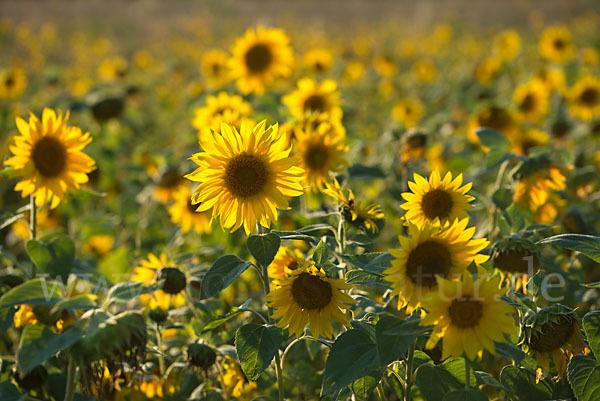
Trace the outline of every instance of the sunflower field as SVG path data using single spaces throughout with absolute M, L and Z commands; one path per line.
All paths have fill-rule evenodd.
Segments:
M 83 2 L 58 0 L 46 2 L 5 2 L 0 9 L 0 401 L 166 400 L 171 401 L 486 401 L 600 401 L 600 9 L 589 1 L 576 10 L 565 2 L 549 1 L 548 11 L 518 7 L 518 17 L 503 22 L 490 4 L 487 20 L 475 21 L 467 8 L 444 20 L 441 12 L 420 22 L 389 3 L 377 13 L 364 2 L 323 2 L 304 6 L 275 2 L 208 2 L 200 11 L 183 1 L 176 16 L 168 10 L 179 2 L 89 2 L 97 6 L 86 12 Z M 145 7 L 153 9 L 155 21 L 145 21 Z M 336 11 L 356 18 L 335 18 Z M 256 16 L 241 15 L 252 8 Z

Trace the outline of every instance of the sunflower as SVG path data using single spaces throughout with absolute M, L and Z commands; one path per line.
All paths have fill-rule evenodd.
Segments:
M 511 151 L 518 154 L 525 155 L 529 155 L 531 149 L 542 146 L 548 144 L 549 140 L 549 135 L 545 132 L 535 128 L 528 128 L 524 129 L 522 135 L 517 136 L 512 139 L 511 144 Z
M 320 335 L 325 338 L 332 338 L 333 332 L 332 319 L 345 326 L 349 326 L 349 321 L 345 311 L 356 301 L 342 291 L 353 288 L 342 279 L 334 279 L 327 277 L 324 271 L 317 268 L 312 261 L 299 268 L 280 280 L 280 286 L 265 296 L 266 304 L 275 310 L 272 317 L 279 320 L 275 326 L 282 328 L 289 326 L 289 331 L 299 339 L 308 322 L 314 339 L 318 339 Z
M 513 200 L 516 204 L 528 206 L 531 211 L 535 212 L 547 204 L 553 190 L 554 191 L 563 191 L 566 187 L 566 178 L 558 167 L 552 166 L 545 166 L 538 169 L 538 170 L 526 176 L 521 177 L 519 180 L 513 196 Z
M 231 95 L 225 92 L 219 92 L 217 96 L 211 95 L 206 98 L 206 105 L 196 109 L 192 125 L 198 130 L 198 139 L 201 145 L 205 141 L 211 139 L 211 131 L 219 132 L 222 123 L 226 123 L 235 126 L 239 131 L 242 120 L 248 119 L 253 114 L 253 110 L 250 104 L 238 95 Z
M 28 122 L 18 117 L 16 122 L 20 135 L 14 138 L 14 143 L 9 147 L 14 156 L 5 161 L 5 165 L 15 167 L 16 173 L 23 178 L 15 187 L 15 191 L 22 191 L 22 197 L 33 195 L 39 207 L 49 202 L 53 209 L 65 198 L 65 193 L 70 189 L 77 189 L 89 180 L 87 174 L 95 169 L 95 161 L 81 151 L 92 140 L 89 133 L 82 134 L 80 128 L 67 126 L 69 112 L 64 117 L 62 112 L 44 108 L 41 122 L 35 115 L 31 114 Z
M 51 209 L 41 208 L 36 211 L 37 234 L 40 234 L 58 228 L 62 223 L 62 217 L 56 210 L 58 209 Z M 29 224 L 30 220 L 30 211 L 25 211 L 22 218 L 14 222 L 11 228 L 16 235 L 23 240 L 27 240 L 31 238 L 31 233 Z
M 282 278 L 286 277 L 306 263 L 304 256 L 299 249 L 293 249 L 283 246 L 278 251 L 273 261 L 268 268 L 269 277 L 273 279 L 274 283 L 278 283 Z
M 326 72 L 330 69 L 333 64 L 333 55 L 328 49 L 324 48 L 318 48 L 308 51 L 304 56 L 304 67 L 311 72 L 318 73 L 322 73 Z
M 429 83 L 435 78 L 436 74 L 436 69 L 434 63 L 429 59 L 420 59 L 415 62 L 412 69 L 413 74 L 418 82 Z
M 471 118 L 469 122 L 468 135 L 469 140 L 473 143 L 479 145 L 482 149 L 487 151 L 488 148 L 481 145 L 479 138 L 475 132 L 476 129 L 484 127 L 491 128 L 501 133 L 510 139 L 518 135 L 520 131 L 520 126 L 514 113 L 501 107 L 493 106 L 484 109 L 476 115 Z
M 175 203 L 168 208 L 168 212 L 172 223 L 180 226 L 183 233 L 188 233 L 193 228 L 197 234 L 208 233 L 211 231 L 211 216 L 209 211 L 197 212 L 199 205 L 193 205 L 191 200 L 192 192 L 189 188 L 182 188 L 175 196 Z
M 387 55 L 376 57 L 373 61 L 373 66 L 376 72 L 383 77 L 388 78 L 394 76 L 397 72 L 397 67 L 396 63 L 391 56 Z
M 146 259 L 140 261 L 140 265 L 135 267 L 131 280 L 148 285 L 153 284 L 160 275 L 163 268 L 174 268 L 178 269 L 175 263 L 167 258 L 166 253 L 161 253 L 158 257 L 149 252 Z M 163 285 L 163 289 L 155 291 L 151 294 L 143 294 L 139 296 L 140 301 L 151 309 L 160 309 L 166 311 L 170 306 L 177 308 L 185 305 L 186 301 L 183 291 L 173 294 Z
M 476 68 L 474 73 L 475 77 L 480 83 L 484 85 L 489 83 L 497 76 L 500 71 L 502 67 L 502 63 L 498 58 L 492 57 L 488 57 L 478 64 Z
M 243 37 L 237 39 L 231 50 L 233 56 L 230 62 L 233 77 L 237 79 L 237 86 L 244 93 L 253 92 L 259 94 L 264 93 L 265 86 L 278 78 L 285 78 L 291 75 L 294 63 L 292 50 L 289 44 L 289 38 L 282 29 L 269 29 L 259 26 L 256 31 L 248 29 Z
M 548 113 L 549 107 L 549 93 L 545 84 L 537 79 L 535 79 L 527 83 L 518 86 L 515 90 L 513 98 L 519 113 L 522 117 L 530 121 L 536 121 L 541 117 Z
M 329 179 L 331 174 L 341 172 L 349 163 L 344 157 L 349 148 L 346 144 L 346 140 L 345 131 L 337 129 L 340 125 L 327 121 L 317 121 L 316 125 L 304 124 L 304 130 L 294 130 L 295 141 L 294 150 L 294 154 L 299 160 L 299 166 L 304 169 L 305 173 L 304 185 L 311 187 L 312 190 L 322 190 L 325 183 Z
M 572 116 L 580 118 L 585 121 L 591 121 L 600 115 L 600 79 L 594 76 L 588 75 L 579 80 L 568 92 L 569 108 L 570 113 Z
M 519 34 L 513 29 L 502 31 L 502 32 L 495 36 L 494 40 L 494 44 L 493 48 L 494 52 L 498 58 L 505 62 L 509 62 L 515 59 L 519 53 L 521 46 L 521 40 Z
M 541 55 L 548 60 L 553 62 L 564 63 L 573 57 L 575 53 L 575 47 L 572 41 L 571 33 L 566 27 L 558 26 L 548 27 L 542 34 L 539 43 L 539 50 Z
M 538 80 L 546 86 L 549 92 L 563 92 L 565 88 L 566 77 L 564 72 L 561 68 L 548 66 L 543 66 L 536 74 L 534 79 Z
M 392 109 L 391 114 L 393 119 L 404 124 L 406 127 L 410 128 L 415 127 L 423 115 L 424 112 L 422 103 L 418 99 L 414 98 L 407 98 L 397 101 Z
M 101 78 L 107 81 L 111 81 L 113 80 L 120 79 L 126 76 L 128 72 L 129 66 L 127 61 L 121 57 L 111 57 L 103 61 L 98 68 L 98 72 Z
M 514 333 L 516 328 L 512 315 L 514 311 L 512 307 L 504 301 L 497 298 L 505 291 L 498 288 L 499 278 L 481 277 L 474 282 L 472 276 L 469 272 L 465 272 L 462 277 L 462 281 L 451 281 L 438 276 L 437 284 L 440 289 L 439 293 L 435 293 L 423 303 L 423 307 L 427 310 L 427 314 L 423 319 L 420 324 L 425 326 L 434 325 L 433 331 L 426 344 L 426 348 L 431 349 L 442 339 L 442 360 L 451 357 L 461 357 L 464 353 L 468 359 L 473 360 L 477 357 L 481 358 L 484 349 L 495 355 L 495 342 L 506 342 L 506 335 Z
M 428 138 L 426 134 L 416 130 L 410 130 L 403 135 L 400 146 L 401 162 L 406 163 L 412 160 L 420 159 L 424 157 Z
M 342 115 L 342 110 L 340 106 L 340 95 L 335 81 L 327 79 L 320 83 L 320 84 L 310 78 L 306 77 L 299 80 L 297 84 L 297 89 L 291 93 L 283 97 L 282 102 L 287 105 L 292 115 L 298 118 L 302 118 L 307 113 L 326 113 L 332 118 L 341 119 Z
M 348 82 L 353 83 L 357 82 L 361 80 L 365 74 L 365 68 L 364 64 L 359 61 L 355 60 L 347 63 L 343 75 L 343 79 Z
M 405 217 L 409 222 L 418 226 L 423 226 L 427 223 L 434 225 L 444 225 L 458 219 L 468 218 L 466 210 L 472 207 L 470 203 L 474 198 L 466 193 L 471 189 L 472 184 L 468 183 L 462 186 L 463 178 L 461 173 L 453 179 L 449 171 L 442 180 L 439 171 L 434 170 L 431 174 L 428 180 L 414 172 L 414 182 L 407 182 L 412 192 L 406 192 L 401 195 L 407 201 L 400 207 L 407 211 Z
M 443 227 L 438 227 L 427 223 L 421 228 L 409 222 L 408 229 L 408 236 L 399 236 L 401 249 L 391 249 L 390 253 L 396 258 L 392 261 L 392 266 L 384 272 L 386 280 L 392 283 L 392 295 L 399 295 L 398 310 L 406 306 L 409 313 L 421 306 L 421 302 L 433 293 L 437 292 L 437 276 L 447 279 L 453 279 L 459 277 L 466 269 L 471 262 L 478 264 L 485 262 L 490 257 L 478 253 L 490 243 L 485 238 L 477 239 L 471 239 L 475 232 L 475 227 L 467 228 L 468 218 L 454 222 Z
M 187 187 L 187 183 L 179 169 L 175 167 L 171 167 L 166 169 L 157 175 L 155 179 L 155 185 L 153 193 L 153 198 L 162 203 L 167 203 L 173 201 L 178 192 Z
M 243 121 L 240 132 L 233 126 L 223 123 L 221 127 L 221 134 L 212 134 L 212 141 L 207 141 L 205 152 L 196 154 L 190 158 L 200 167 L 186 176 L 189 180 L 202 183 L 194 190 L 193 204 L 202 203 L 197 210 L 201 212 L 213 208 L 212 219 L 219 216 L 222 228 L 232 228 L 233 232 L 243 224 L 247 235 L 253 230 L 257 223 L 266 227 L 277 220 L 277 209 L 289 209 L 288 197 L 301 196 L 304 191 L 302 185 L 304 170 L 298 167 L 299 159 L 289 156 L 291 149 L 286 143 L 286 136 L 278 134 L 278 124 L 266 128 L 266 122 L 262 121 L 253 128 L 249 123 Z
M 537 379 L 540 380 L 548 374 L 550 369 L 550 361 L 547 354 L 550 353 L 559 377 L 562 378 L 573 355 L 589 352 L 581 334 L 578 318 L 574 311 L 566 306 L 559 304 L 555 304 L 549 307 L 540 309 L 536 312 L 529 310 L 525 315 L 521 328 L 520 343 L 526 346 L 529 352 L 534 354 L 540 367 L 537 373 Z
M 7 69 L 0 72 L 0 99 L 16 98 L 22 95 L 26 88 L 27 84 L 27 79 L 25 74 L 22 68 L 18 67 Z
M 83 251 L 86 253 L 90 253 L 95 255 L 96 257 L 101 258 L 109 253 L 113 247 L 115 242 L 115 237 L 111 234 L 96 234 L 87 239 L 83 246 Z
M 228 65 L 229 55 L 225 51 L 218 49 L 212 49 L 203 54 L 201 64 L 202 72 L 206 79 L 209 86 L 215 88 L 220 88 L 231 80 L 231 73 Z
M 491 257 L 494 268 L 498 270 L 501 279 L 499 285 L 501 288 L 507 284 L 507 290 L 522 291 L 527 295 L 527 290 L 526 285 L 530 278 L 536 273 L 539 268 L 539 253 L 534 242 L 529 239 L 513 234 L 513 235 L 498 241 L 494 243 Z
M 256 382 L 249 382 L 235 359 L 229 356 L 225 356 L 222 365 L 224 372 L 222 379 L 224 388 L 231 396 L 240 401 L 249 401 L 255 397 L 258 394 Z

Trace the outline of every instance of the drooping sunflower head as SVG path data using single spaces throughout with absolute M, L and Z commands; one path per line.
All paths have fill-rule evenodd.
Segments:
M 13 143 L 9 147 L 13 156 L 6 161 L 4 165 L 13 167 L 22 179 L 15 187 L 15 191 L 21 191 L 23 197 L 33 194 L 39 207 L 49 202 L 51 208 L 55 208 L 65 196 L 66 192 L 70 189 L 77 189 L 88 180 L 88 174 L 96 168 L 94 160 L 82 152 L 83 148 L 92 141 L 89 133 L 82 134 L 81 129 L 77 127 L 66 126 L 69 116 L 47 108 L 43 111 L 41 121 L 35 115 L 31 114 L 28 122 L 18 117 L 16 123 L 20 134 L 13 138 Z
M 186 178 L 200 183 L 193 192 L 193 204 L 200 204 L 196 211 L 200 212 L 212 209 L 212 220 L 219 215 L 222 228 L 230 228 L 234 231 L 243 225 L 246 233 L 250 233 L 258 223 L 267 228 L 273 222 L 277 222 L 277 209 L 289 209 L 288 198 L 304 194 L 302 183 L 304 170 L 298 166 L 299 160 L 294 157 L 289 157 L 291 150 L 284 135 L 279 135 L 277 125 L 266 127 L 266 122 L 262 121 L 255 126 L 243 121 L 240 132 L 233 126 L 223 123 L 219 134 L 212 133 L 212 140 L 207 142 L 203 152 L 195 154 L 191 158 L 199 167 L 193 173 L 187 174 Z
M 287 105 L 292 115 L 297 118 L 301 118 L 307 114 L 314 113 L 327 113 L 333 119 L 341 119 L 342 115 L 342 110 L 340 106 L 340 94 L 337 88 L 337 83 L 329 78 L 319 83 L 310 78 L 306 77 L 299 80 L 297 84 L 297 88 L 291 93 L 283 97 L 282 102 Z
M 230 62 L 233 76 L 237 79 L 237 86 L 244 93 L 253 92 L 259 94 L 263 93 L 266 85 L 270 84 L 276 79 L 291 76 L 294 60 L 288 37 L 282 29 L 269 29 L 260 26 L 255 30 L 247 30 L 244 36 L 237 39 L 231 50 L 233 56 Z
M 568 94 L 569 106 L 569 110 L 572 115 L 586 121 L 591 121 L 600 115 L 600 79 L 594 76 L 588 75 L 577 82 L 574 87 L 569 90 Z
M 407 202 L 400 206 L 407 211 L 405 215 L 406 220 L 412 224 L 422 226 L 426 224 L 439 225 L 444 225 L 454 221 L 456 219 L 462 219 L 468 217 L 466 210 L 472 207 L 470 204 L 475 198 L 467 194 L 473 184 L 469 183 L 462 185 L 463 178 L 461 173 L 453 179 L 449 171 L 442 180 L 439 171 L 434 170 L 428 180 L 416 173 L 414 175 L 414 182 L 407 183 L 412 192 L 406 192 L 401 195 Z
M 310 186 L 313 191 L 322 190 L 323 186 L 329 179 L 331 174 L 338 173 L 342 171 L 349 163 L 344 157 L 349 148 L 346 144 L 346 138 L 345 131 L 340 124 L 335 121 L 321 120 L 316 120 L 314 124 L 302 124 L 302 129 L 295 129 L 294 134 L 295 140 L 294 153 L 300 161 L 299 166 L 303 168 L 305 172 L 305 177 L 304 182 L 306 186 Z
M 22 68 L 18 67 L 13 68 L 0 71 L 0 99 L 5 99 L 16 98 L 20 96 L 25 91 L 27 84 L 27 79 L 25 74 Z
M 397 101 L 392 109 L 391 114 L 393 119 L 403 124 L 409 128 L 415 127 L 418 123 L 423 115 L 424 111 L 422 103 L 418 99 L 414 98 L 407 98 Z
M 530 353 L 534 353 L 541 369 L 537 372 L 539 379 L 548 374 L 550 366 L 548 355 L 550 353 L 559 376 L 562 377 L 566 369 L 568 362 L 573 355 L 583 353 L 588 351 L 581 334 L 579 321 L 577 316 L 571 308 L 560 304 L 555 304 L 549 307 L 540 309 L 536 312 L 529 310 L 525 315 L 521 326 L 520 343 L 527 347 Z
M 326 48 L 316 48 L 308 51 L 304 56 L 304 65 L 308 71 L 319 74 L 326 72 L 330 69 L 333 64 L 333 56 L 331 52 Z
M 185 287 L 185 273 L 179 269 L 173 261 L 168 259 L 165 253 L 161 253 L 158 257 L 151 253 L 145 259 L 141 260 L 139 265 L 135 267 L 131 280 L 143 283 L 149 285 L 160 279 L 165 279 L 165 285 L 169 282 L 169 286 L 163 286 L 163 289 L 155 291 L 151 294 L 144 294 L 139 296 L 140 302 L 152 309 L 160 309 L 164 311 L 168 310 L 170 306 L 176 308 L 185 305 L 185 298 L 184 294 L 181 290 L 181 282 L 183 281 Z M 180 291 L 173 291 L 178 288 Z
M 275 310 L 272 317 L 279 320 L 276 325 L 281 328 L 288 327 L 290 333 L 295 334 L 298 339 L 308 323 L 312 334 L 316 340 L 320 336 L 331 339 L 333 332 L 332 319 L 345 326 L 350 325 L 346 312 L 356 301 L 342 291 L 352 288 L 342 279 L 334 279 L 327 277 L 324 271 L 317 268 L 312 261 L 300 267 L 279 281 L 280 286 L 268 294 L 265 298 L 267 304 Z
M 540 54 L 545 58 L 550 61 L 562 63 L 567 61 L 573 57 L 575 53 L 575 47 L 572 41 L 571 32 L 566 27 L 560 26 L 554 26 L 546 29 L 541 36 L 539 46 Z
M 434 325 L 433 331 L 425 347 L 431 349 L 441 340 L 443 341 L 442 350 L 442 360 L 451 357 L 460 357 L 464 355 L 471 360 L 481 356 L 484 349 L 495 355 L 495 342 L 506 342 L 506 335 L 517 332 L 513 315 L 514 309 L 504 301 L 497 298 L 504 291 L 498 288 L 499 278 L 481 277 L 475 281 L 469 272 L 465 272 L 462 277 L 462 281 L 453 281 L 437 277 L 437 284 L 440 290 L 423 302 L 423 308 L 427 310 L 427 315 L 421 320 L 421 325 Z
M 493 265 L 500 273 L 501 279 L 500 286 L 507 282 L 508 284 L 508 289 L 516 291 L 520 289 L 527 293 L 526 285 L 530 277 L 534 275 L 539 268 L 539 251 L 534 242 L 527 238 L 515 234 L 497 241 L 493 245 L 491 259 L 492 257 Z
M 273 261 L 268 268 L 269 276 L 273 279 L 274 283 L 278 283 L 282 278 L 286 277 L 306 263 L 306 259 L 300 250 L 295 248 L 294 249 L 282 246 L 277 253 Z
M 515 89 L 514 98 L 518 111 L 523 118 L 531 121 L 535 121 L 548 112 L 549 108 L 549 94 L 546 85 L 539 80 L 535 79 L 519 86 Z
M 326 183 L 322 192 L 335 200 L 338 204 L 344 220 L 358 228 L 364 229 L 372 233 L 378 232 L 379 228 L 376 222 L 384 218 L 384 214 L 380 205 L 376 204 L 370 204 L 366 205 L 360 200 L 356 200 L 353 192 L 350 188 L 348 191 L 348 196 L 345 195 L 337 179 L 333 177 L 333 184 Z
M 436 226 L 426 223 L 421 227 L 409 223 L 408 230 L 408 236 L 399 235 L 400 249 L 391 249 L 390 253 L 396 258 L 392 261 L 392 266 L 385 271 L 385 279 L 392 283 L 392 295 L 398 295 L 398 308 L 408 307 L 409 312 L 419 307 L 422 301 L 438 290 L 437 277 L 454 280 L 460 277 L 470 263 L 482 264 L 490 257 L 479 253 L 490 243 L 485 238 L 477 239 L 472 239 L 475 232 L 475 227 L 467 228 L 468 218 L 454 222 L 443 227 Z
M 245 101 L 240 95 L 231 95 L 223 91 L 216 95 L 211 95 L 206 98 L 206 105 L 196 109 L 194 114 L 193 125 L 198 131 L 198 138 L 201 145 L 206 141 L 211 140 L 211 131 L 219 132 L 222 123 L 226 123 L 240 129 L 242 121 L 250 118 L 253 114 L 253 110 L 249 102 Z
M 213 49 L 206 52 L 202 57 L 201 67 L 203 75 L 206 77 L 208 85 L 215 88 L 219 88 L 231 80 L 231 74 L 228 63 L 229 58 L 228 54 L 223 50 L 217 49 Z
M 168 208 L 168 212 L 172 223 L 180 226 L 183 233 L 188 233 L 193 229 L 197 234 L 208 233 L 211 231 L 211 215 L 210 211 L 197 212 L 199 205 L 192 204 L 192 191 L 187 187 L 181 189 L 175 196 L 175 203 Z

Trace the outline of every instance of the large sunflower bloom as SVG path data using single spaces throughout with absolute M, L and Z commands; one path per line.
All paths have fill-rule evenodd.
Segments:
M 414 182 L 408 182 L 409 187 L 412 192 L 406 192 L 401 195 L 407 202 L 401 205 L 401 208 L 407 210 L 405 217 L 409 222 L 418 226 L 422 226 L 428 223 L 435 225 L 444 225 L 457 219 L 462 219 L 468 217 L 466 210 L 472 207 L 470 203 L 475 198 L 467 194 L 473 184 L 469 183 L 462 185 L 463 178 L 461 173 L 453 179 L 449 171 L 442 180 L 439 171 L 434 170 L 431 174 L 428 180 L 416 173 L 414 175 Z
M 340 106 L 340 94 L 337 88 L 336 82 L 330 79 L 323 80 L 320 84 L 310 78 L 303 78 L 298 81 L 296 90 L 282 98 L 282 102 L 287 105 L 292 115 L 298 118 L 302 118 L 307 113 L 328 113 L 332 119 L 341 119 L 342 115 L 342 110 Z
M 263 94 L 266 85 L 278 78 L 285 78 L 291 75 L 294 62 L 293 56 L 288 37 L 282 29 L 267 29 L 259 26 L 256 30 L 247 30 L 244 36 L 237 39 L 231 50 L 233 56 L 230 65 L 238 87 L 244 93 L 252 93 Z
M 442 339 L 442 360 L 451 357 L 460 357 L 464 354 L 471 360 L 481 356 L 484 349 L 495 355 L 495 342 L 506 342 L 505 335 L 516 332 L 516 326 L 512 316 L 513 308 L 506 302 L 497 298 L 505 291 L 498 288 L 499 277 L 492 278 L 482 277 L 474 282 L 470 273 L 465 272 L 462 277 L 462 281 L 452 281 L 437 277 L 437 284 L 440 289 L 439 293 L 434 293 L 427 301 L 423 302 L 423 306 L 428 312 L 421 322 L 421 325 L 434 325 L 433 331 L 426 344 L 426 348 L 432 348 Z
M 563 63 L 572 58 L 575 54 L 575 47 L 572 41 L 571 32 L 566 27 L 554 26 L 546 29 L 541 35 L 539 45 L 539 50 L 541 55 L 548 60 L 556 62 Z
M 66 192 L 70 189 L 77 189 L 89 180 L 87 174 L 95 169 L 95 161 L 81 151 L 92 140 L 89 133 L 82 134 L 80 128 L 67 126 L 69 114 L 63 115 L 59 110 L 58 114 L 53 110 L 47 108 L 43 110 L 41 122 L 35 115 L 31 114 L 28 122 L 20 118 L 15 119 L 20 135 L 14 138 L 14 143 L 9 147 L 14 156 L 5 161 L 5 165 L 14 167 L 17 174 L 23 178 L 15 187 L 15 191 L 22 191 L 22 198 L 32 194 L 38 207 L 50 202 L 52 208 L 56 207 L 65 196 Z
M 342 291 L 352 287 L 343 280 L 328 278 L 323 270 L 317 269 L 313 262 L 292 272 L 290 276 L 281 279 L 279 287 L 268 294 L 265 298 L 269 306 L 275 309 L 272 317 L 279 320 L 275 326 L 282 328 L 289 326 L 289 331 L 299 339 L 308 322 L 313 338 L 318 339 L 320 335 L 326 338 L 332 338 L 333 332 L 332 319 L 345 326 L 350 325 L 345 310 L 356 301 Z
M 188 233 L 193 228 L 197 234 L 207 233 L 211 231 L 211 215 L 209 211 L 197 212 L 199 205 L 193 205 L 191 199 L 192 191 L 188 188 L 184 188 L 175 195 L 175 203 L 168 208 L 168 212 L 172 223 L 180 226 L 183 233 Z
M 591 121 L 600 115 L 600 80 L 599 78 L 589 75 L 578 81 L 572 89 L 570 89 L 568 93 L 569 107 L 570 114 L 585 121 Z
M 437 227 L 427 223 L 421 228 L 409 223 L 408 230 L 408 236 L 399 235 L 400 249 L 391 249 L 390 253 L 395 257 L 390 268 L 385 271 L 385 279 L 392 283 L 392 295 L 399 295 L 398 309 L 408 306 L 409 312 L 421 306 L 421 302 L 437 290 L 436 275 L 446 279 L 453 279 L 459 277 L 466 269 L 471 262 L 480 264 L 488 260 L 489 256 L 478 253 L 490 243 L 485 238 L 479 239 L 471 239 L 475 232 L 475 227 L 467 228 L 468 219 L 464 218 L 444 227 Z
M 230 228 L 234 231 L 243 225 L 248 235 L 258 223 L 266 227 L 277 220 L 277 209 L 289 209 L 288 198 L 302 195 L 304 191 L 302 185 L 304 169 L 297 167 L 298 159 L 290 156 L 291 149 L 287 144 L 286 135 L 278 135 L 278 124 L 266 128 L 266 123 L 263 121 L 253 128 L 247 122 L 243 122 L 239 134 L 236 128 L 222 123 L 220 134 L 212 133 L 212 140 L 206 143 L 205 152 L 195 154 L 191 159 L 200 167 L 192 173 L 185 176 L 189 179 L 201 183 L 194 191 L 193 204 L 201 203 L 197 211 L 202 212 L 213 208 L 212 219 L 219 216 L 222 228 Z
M 134 268 L 134 272 L 131 279 L 133 281 L 140 282 L 146 285 L 151 285 L 156 281 L 157 273 L 163 268 L 171 268 L 176 267 L 176 263 L 168 259 L 165 253 L 161 253 L 158 257 L 150 252 L 145 260 L 141 260 L 139 265 Z M 185 305 L 186 302 L 183 290 L 177 294 L 171 294 L 162 290 L 158 290 L 150 294 L 143 294 L 139 296 L 140 302 L 148 306 L 152 309 L 157 309 L 168 310 L 170 306 L 177 308 Z

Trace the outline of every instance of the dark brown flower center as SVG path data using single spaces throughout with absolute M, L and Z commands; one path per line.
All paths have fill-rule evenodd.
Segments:
M 567 44 L 567 42 L 560 38 L 556 38 L 553 43 L 555 48 L 559 50 L 561 50 L 565 48 Z
M 541 332 L 535 332 L 531 337 L 528 343 L 529 347 L 538 352 L 551 352 L 565 345 L 571 336 L 575 328 L 574 325 L 574 320 L 570 317 L 562 316 L 557 323 L 548 322 L 541 327 Z
M 439 189 L 435 189 L 428 192 L 423 196 L 422 203 L 422 210 L 424 214 L 428 219 L 432 220 L 436 218 L 442 219 L 446 218 L 450 215 L 454 202 L 451 195 L 446 191 Z
M 534 255 L 524 250 L 507 250 L 499 253 L 494 259 L 494 266 L 503 271 L 514 273 L 529 273 L 533 274 L 538 269 L 539 263 L 538 258 Z
M 332 299 L 332 288 L 330 283 L 316 276 L 306 273 L 302 273 L 293 281 L 291 290 L 294 301 L 303 309 L 321 309 L 329 305 Z
M 170 169 L 163 174 L 160 178 L 159 183 L 158 181 L 158 186 L 162 188 L 173 188 L 179 185 L 183 181 L 183 177 L 179 171 L 175 169 Z
M 492 128 L 502 133 L 509 127 L 513 124 L 513 120 L 509 113 L 504 109 L 497 107 L 492 107 L 478 119 L 481 126 L 486 127 Z
M 294 271 L 299 267 L 299 265 L 298 261 L 294 260 L 293 259 L 287 266 L 288 269 Z
M 198 207 L 199 207 L 201 203 L 193 204 L 191 198 L 187 200 L 187 206 L 188 210 L 192 213 L 197 213 L 196 211 Z
M 259 73 L 263 72 L 270 66 L 273 59 L 273 56 L 270 49 L 267 45 L 263 44 L 256 44 L 247 51 L 245 55 L 245 63 L 247 67 L 251 72 L 255 73 Z
M 34 145 L 32 157 L 36 168 L 44 177 L 55 177 L 61 174 L 67 163 L 67 152 L 65 147 L 61 141 L 51 136 L 45 136 Z
M 451 319 L 452 324 L 460 328 L 470 328 L 476 326 L 480 320 L 483 314 L 483 306 L 481 302 L 471 297 L 465 297 L 453 300 L 448 310 L 449 315 Z
M 536 105 L 536 100 L 535 96 L 531 94 L 527 94 L 523 99 L 519 106 L 520 111 L 525 112 L 530 112 L 534 110 Z
M 420 244 L 413 250 L 409 254 L 406 267 L 406 275 L 412 282 L 418 286 L 432 287 L 436 285 L 436 276 L 446 277 L 450 271 L 452 266 L 452 260 L 450 252 L 444 244 L 430 240 Z
M 592 106 L 597 104 L 599 100 L 600 96 L 600 93 L 594 88 L 586 88 L 580 95 L 579 97 L 580 101 L 586 105 L 588 105 Z
M 419 149 L 425 147 L 425 146 L 427 142 L 427 137 L 425 134 L 419 133 L 418 133 L 410 135 L 407 139 L 407 144 L 410 149 Z
M 325 111 L 326 107 L 326 102 L 323 96 L 318 94 L 314 94 L 305 99 L 303 107 L 305 112 L 321 112 Z
M 565 121 L 561 120 L 554 123 L 551 128 L 551 132 L 554 137 L 558 138 L 562 138 L 566 136 L 569 132 L 570 128 L 570 125 Z
M 269 172 L 264 161 L 254 155 L 244 154 L 239 154 L 231 159 L 227 165 L 224 178 L 226 188 L 236 197 L 245 199 L 254 196 L 262 191 L 267 183 L 269 176 Z
M 8 88 L 12 88 L 16 83 L 15 79 L 11 76 L 9 76 L 5 81 L 5 86 Z
M 303 158 L 305 163 L 310 169 L 317 170 L 323 169 L 327 164 L 329 157 L 329 150 L 326 145 L 320 144 L 314 144 L 309 146 L 305 152 Z

